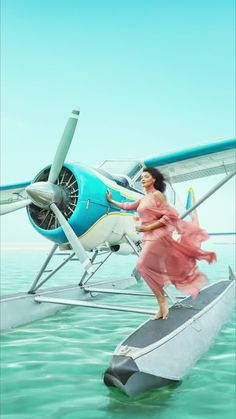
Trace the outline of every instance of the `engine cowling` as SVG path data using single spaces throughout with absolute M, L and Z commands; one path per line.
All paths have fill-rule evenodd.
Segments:
M 92 170 L 79 164 L 64 164 L 56 183 L 63 189 L 63 200 L 58 206 L 61 211 L 73 229 L 77 236 L 83 235 L 96 221 L 107 213 L 108 204 L 106 198 L 106 186 L 95 174 Z M 31 203 L 28 208 L 28 215 L 31 223 L 36 230 L 45 237 L 57 243 L 66 243 L 67 239 L 54 214 L 50 209 L 45 208 L 41 208 Z M 50 165 L 39 173 L 33 181 L 33 183 L 46 181 L 50 170 Z

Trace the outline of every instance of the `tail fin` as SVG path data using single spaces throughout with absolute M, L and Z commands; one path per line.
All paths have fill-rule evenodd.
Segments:
M 187 197 L 186 206 L 186 210 L 187 210 L 193 206 L 196 202 L 195 196 L 194 193 L 192 186 L 191 188 L 189 188 Z M 198 213 L 197 214 L 197 209 L 196 209 L 190 213 L 191 218 L 198 222 L 199 222 Z

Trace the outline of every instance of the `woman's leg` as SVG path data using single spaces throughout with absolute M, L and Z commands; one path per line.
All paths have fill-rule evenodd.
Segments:
M 166 297 L 165 297 L 163 289 L 159 291 L 155 290 L 152 290 L 156 297 L 159 305 L 160 306 L 160 310 L 157 312 L 155 316 L 150 319 L 155 320 L 160 318 L 167 319 L 168 319 L 168 305 Z
M 163 288 L 168 282 L 168 278 L 166 274 L 165 263 L 165 255 L 168 250 L 166 244 L 163 240 L 159 241 L 145 241 L 136 266 L 136 269 L 141 275 L 151 290 L 152 290 L 156 297 L 161 310 L 157 313 L 153 319 L 157 319 L 162 317 L 163 319 L 167 319 L 168 315 L 168 306 L 167 301 L 164 294 Z

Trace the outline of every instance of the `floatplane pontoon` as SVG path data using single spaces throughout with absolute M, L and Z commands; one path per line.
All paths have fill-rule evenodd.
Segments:
M 102 303 L 100 296 L 114 294 L 154 297 L 152 293 L 127 290 L 140 279 L 135 271 L 129 277 L 103 281 L 94 279 L 97 272 L 110 256 L 116 254 L 128 255 L 133 254 L 139 255 L 142 247 L 140 234 L 136 232 L 133 214 L 117 208 L 106 201 L 106 190 L 110 188 L 116 201 L 134 201 L 143 196 L 139 180 L 144 167 L 158 167 L 168 179 L 166 198 L 169 203 L 180 210 L 173 186 L 174 183 L 216 174 L 225 173 L 225 177 L 197 202 L 192 205 L 182 214 L 182 218 L 188 217 L 197 207 L 235 175 L 235 140 L 226 140 L 142 161 L 138 160 L 106 160 L 101 166 L 92 169 L 77 163 L 66 164 L 65 160 L 73 137 L 80 111 L 74 110 L 69 118 L 52 164 L 43 169 L 33 181 L 0 187 L 1 215 L 26 207 L 29 219 L 33 227 L 42 235 L 53 242 L 53 246 L 38 274 L 27 292 L 2 296 L 0 301 L 1 317 L 1 330 L 7 330 L 48 316 L 68 306 L 86 307 L 88 308 L 132 312 L 142 315 L 154 314 L 152 310 L 147 308 L 138 308 Z M 117 386 L 129 395 L 134 395 L 152 388 L 159 387 L 171 382 L 181 380 L 201 355 L 207 349 L 225 321 L 229 318 L 233 308 L 235 291 L 235 279 L 231 269 L 229 277 L 203 289 L 196 300 L 172 295 L 166 290 L 167 295 L 172 303 L 168 320 L 146 321 L 116 348 L 110 365 L 104 375 L 104 382 L 109 386 Z M 84 271 L 77 283 L 65 287 L 43 288 L 49 279 L 68 263 L 76 260 L 81 263 Z M 60 262 L 51 270 L 50 263 L 56 256 Z

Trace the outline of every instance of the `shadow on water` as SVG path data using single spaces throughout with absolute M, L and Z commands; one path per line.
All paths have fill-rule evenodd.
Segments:
M 151 390 L 134 397 L 130 397 L 125 394 L 120 390 L 115 388 L 109 388 L 109 402 L 107 408 L 107 417 L 117 418 L 121 419 L 129 417 L 130 414 L 132 418 L 135 414 L 135 419 L 142 419 L 145 417 L 154 418 L 158 418 L 164 410 L 168 407 L 171 400 L 173 396 L 175 390 L 181 386 L 182 382 L 177 382 L 161 388 Z

